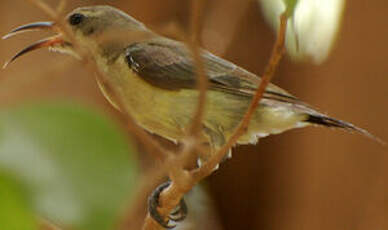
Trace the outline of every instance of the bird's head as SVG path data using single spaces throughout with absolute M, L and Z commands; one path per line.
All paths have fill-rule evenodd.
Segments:
M 52 50 L 71 54 L 79 58 L 79 54 L 74 49 L 74 43 L 77 43 L 78 46 L 87 47 L 96 52 L 104 52 L 99 48 L 103 47 L 111 49 L 121 49 L 130 42 L 130 39 L 135 39 L 143 32 L 147 32 L 146 27 L 135 19 L 121 11 L 115 8 L 108 6 L 93 6 L 78 8 L 69 13 L 64 21 L 65 25 L 60 26 L 67 26 L 67 34 L 64 34 L 63 31 L 56 22 L 36 22 L 27 24 L 16 28 L 2 38 L 5 39 L 26 31 L 39 30 L 50 30 L 59 34 L 36 42 L 17 53 L 10 61 L 6 63 L 4 67 L 19 57 L 34 50 L 47 47 Z

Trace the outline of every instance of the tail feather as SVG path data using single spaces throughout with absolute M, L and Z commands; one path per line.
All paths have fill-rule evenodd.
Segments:
M 339 128 L 352 132 L 356 132 L 361 134 L 373 140 L 378 142 L 383 145 L 387 144 L 382 140 L 373 135 L 367 131 L 361 128 L 357 127 L 350 123 L 332 118 L 321 114 L 310 114 L 306 120 L 304 121 L 313 124 L 320 125 L 328 127 Z

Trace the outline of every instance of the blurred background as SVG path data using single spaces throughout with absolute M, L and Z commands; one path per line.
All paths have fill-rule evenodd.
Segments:
M 286 229 L 290 230 L 325 229 L 337 230 L 388 229 L 388 161 L 387 148 L 367 138 L 353 134 L 319 128 L 305 128 L 262 139 L 257 146 L 239 146 L 234 151 L 233 158 L 225 163 L 205 182 L 214 210 L 212 224 L 222 229 Z M 388 29 L 386 17 L 387 1 L 352 0 L 347 2 L 341 30 L 329 59 L 320 66 L 304 63 L 295 64 L 285 57 L 278 70 L 274 82 L 303 100 L 336 118 L 348 121 L 368 130 L 388 142 L 388 75 L 387 54 Z M 100 93 L 92 74 L 79 63 L 66 56 L 41 50 L 20 59 L 5 70 L 0 70 L 0 104 L 3 108 L 28 101 L 66 99 L 74 100 L 99 109 L 124 125 L 118 113 L 106 101 Z M 245 0 L 211 0 L 205 4 L 203 15 L 202 45 L 211 51 L 257 74 L 261 74 L 267 62 L 275 38 L 273 30 L 265 23 L 258 2 Z M 190 16 L 190 2 L 186 0 L 92 0 L 69 0 L 68 10 L 84 5 L 107 4 L 115 6 L 153 27 L 164 28 L 176 23 L 187 30 Z M 0 5 L 0 34 L 4 35 L 14 27 L 28 22 L 47 20 L 47 16 L 24 0 L 1 0 Z M 18 50 L 45 36 L 40 33 L 29 33 L 4 41 L 0 41 L 0 61 L 5 62 Z M 144 154 L 144 163 L 154 159 Z M 49 0 L 47 2 L 54 6 L 59 1 Z

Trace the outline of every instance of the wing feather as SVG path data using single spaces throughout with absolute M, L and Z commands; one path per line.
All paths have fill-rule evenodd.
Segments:
M 170 90 L 190 89 L 196 87 L 196 68 L 192 57 L 188 49 L 180 42 L 160 38 L 155 40 L 144 41 L 132 44 L 126 48 L 126 59 L 130 68 L 146 81 L 155 86 Z M 205 50 L 201 50 L 207 76 L 210 83 L 210 90 L 220 90 L 227 93 L 250 97 L 254 94 L 257 87 L 261 80 L 258 76 L 243 69 L 230 62 L 216 56 Z M 271 99 L 283 102 L 303 104 L 302 102 L 284 90 L 270 83 L 263 98 Z

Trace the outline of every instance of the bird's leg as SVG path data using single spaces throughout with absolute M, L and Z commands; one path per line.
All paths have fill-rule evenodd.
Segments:
M 158 210 L 160 193 L 165 189 L 171 184 L 171 181 L 167 181 L 156 188 L 149 197 L 148 202 L 148 207 L 150 215 L 153 219 L 163 227 L 167 229 L 171 229 L 177 226 L 173 224 L 169 224 L 170 220 L 177 222 L 183 221 L 186 218 L 188 210 L 187 211 L 187 206 L 183 198 L 181 199 L 179 204 L 174 210 L 168 217 L 167 221 L 161 216 Z

